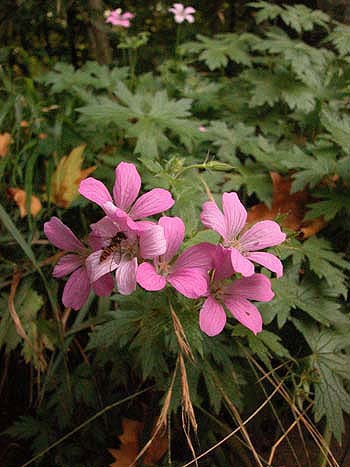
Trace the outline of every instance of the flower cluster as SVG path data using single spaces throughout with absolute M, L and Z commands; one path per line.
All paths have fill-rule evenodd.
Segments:
M 122 11 L 119 7 L 118 9 L 112 11 L 108 11 L 106 22 L 112 24 L 112 25 L 121 27 L 125 28 L 129 28 L 131 24 L 130 25 L 130 20 L 132 20 L 133 19 L 135 15 L 133 13 L 129 12 L 122 13 Z
M 78 310 L 86 301 L 91 289 L 99 296 L 110 295 L 115 286 L 120 294 L 128 295 L 135 291 L 138 283 L 146 291 L 158 291 L 169 285 L 186 297 L 192 299 L 205 298 L 199 317 L 200 327 L 208 335 L 212 336 L 221 332 L 226 324 L 226 309 L 241 323 L 255 333 L 261 331 L 262 321 L 259 311 L 250 301 L 269 301 L 274 297 L 269 279 L 261 273 L 255 273 L 254 263 L 264 266 L 280 277 L 283 272 L 281 261 L 270 253 L 258 251 L 285 241 L 285 235 L 275 221 L 261 221 L 246 230 L 247 213 L 236 193 L 224 193 L 222 199 L 223 213 L 213 200 L 203 204 L 201 219 L 204 226 L 219 233 L 222 238 L 218 245 L 202 243 L 189 247 L 178 255 L 185 236 L 185 225 L 179 217 L 161 216 L 157 223 L 148 218 L 168 210 L 175 204 L 170 192 L 164 189 L 156 188 L 138 197 L 141 186 L 141 178 L 134 164 L 122 162 L 116 167 L 113 197 L 101 181 L 91 177 L 81 181 L 79 191 L 84 197 L 100 206 L 105 215 L 97 222 L 90 225 L 91 230 L 86 246 L 56 216 L 44 224 L 44 231 L 51 243 L 65 252 L 54 268 L 53 275 L 57 278 L 70 275 L 64 289 L 62 300 L 65 306 Z
M 136 16 L 132 13 L 127 11 L 123 14 L 122 11 L 119 7 L 118 9 L 111 11 L 109 10 L 105 12 L 106 18 L 106 22 L 118 27 L 127 28 L 131 26 L 130 20 L 131 20 Z M 195 21 L 193 14 L 197 11 L 192 7 L 186 7 L 180 3 L 174 3 L 172 7 L 167 10 L 174 14 L 174 21 L 179 24 L 185 21 L 192 23 Z

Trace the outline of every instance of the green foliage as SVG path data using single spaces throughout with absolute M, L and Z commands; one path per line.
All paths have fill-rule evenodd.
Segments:
M 198 134 L 198 125 L 193 121 L 187 118 L 190 114 L 191 100 L 187 99 L 174 100 L 170 99 L 165 91 L 158 91 L 153 94 L 133 94 L 121 81 L 116 87 L 114 93 L 120 103 L 114 102 L 110 99 L 105 97 L 98 98 L 92 103 L 78 109 L 83 114 L 82 123 L 93 123 L 105 127 L 111 124 L 124 128 L 126 137 L 136 139 L 134 151 L 148 158 L 153 158 L 159 156 L 159 151 L 168 149 L 171 143 L 166 134 L 166 130 L 170 129 L 189 150 L 192 142 Z
M 252 40 L 255 40 L 254 36 L 249 34 L 239 34 L 241 35 L 230 33 L 232 34 L 218 34 L 212 39 L 202 35 L 197 35 L 197 41 L 188 43 L 181 47 L 182 53 L 199 54 L 198 59 L 205 62 L 208 67 L 211 71 L 222 67 L 226 67 L 230 59 L 231 61 L 250 67 L 252 60 L 249 54 L 248 46 Z
M 249 6 L 256 8 L 259 10 L 256 14 L 256 21 L 258 24 L 267 20 L 274 20 L 279 16 L 284 22 L 284 23 L 299 33 L 312 30 L 316 25 L 321 26 L 326 28 L 330 20 L 329 16 L 320 10 L 313 10 L 301 4 L 291 6 L 287 5 L 278 6 L 265 1 L 249 2 Z
M 314 371 L 315 404 L 314 408 L 316 421 L 318 421 L 325 415 L 329 428 L 332 432 L 339 443 L 341 442 L 341 436 L 344 431 L 343 411 L 350 414 L 350 394 L 345 383 L 350 379 L 347 369 L 350 362 L 349 357 L 344 351 L 348 348 L 349 344 L 348 339 L 348 327 L 343 333 L 332 330 L 319 329 L 315 324 L 308 324 L 304 322 L 293 320 L 294 325 L 304 336 L 312 352 L 307 358 L 307 363 L 311 371 Z
M 109 37 L 117 58 L 110 67 L 89 61 L 79 67 L 51 57 L 42 71 L 19 45 L 15 55 L 10 47 L 0 51 L 0 57 L 11 57 L 16 66 L 0 66 L 0 133 L 9 132 L 13 138 L 6 155 L 0 158 L 0 238 L 1 252 L 0 345 L 10 366 L 18 364 L 23 386 L 17 419 L 6 433 L 23 441 L 37 453 L 115 400 L 149 385 L 153 388 L 144 396 L 119 409 L 109 411 L 45 456 L 37 465 L 97 466 L 110 464 L 107 448 L 115 445 L 122 417 L 146 420 L 150 432 L 172 381 L 179 353 L 183 355 L 190 395 L 200 427 L 204 411 L 230 425 L 228 398 L 242 411 L 253 412 L 261 395 L 247 357 L 255 357 L 268 371 L 278 366 L 279 376 L 291 375 L 283 364 L 287 362 L 313 385 L 307 395 L 313 402 L 316 423 L 324 417 L 338 441 L 343 430 L 342 412 L 350 413 L 349 378 L 347 371 L 350 350 L 348 301 L 349 285 L 350 181 L 350 128 L 348 93 L 350 85 L 349 26 L 333 22 L 324 12 L 297 5 L 256 2 L 250 4 L 257 25 L 235 19 L 237 30 L 213 35 L 202 24 L 204 12 L 183 33 L 190 41 L 179 46 L 174 56 L 167 53 L 174 48 L 161 46 L 153 30 L 162 13 L 159 9 L 145 31 Z M 51 178 L 62 156 L 85 142 L 86 167 L 97 165 L 94 175 L 112 187 L 115 165 L 122 160 L 135 162 L 142 177 L 142 192 L 159 186 L 170 190 L 176 202 L 169 215 L 182 217 L 187 227 L 183 248 L 205 241 L 216 244 L 219 235 L 204 229 L 198 214 L 209 193 L 219 201 L 224 191 L 237 191 L 247 208 L 262 203 L 275 209 L 271 216 L 283 224 L 288 215 L 296 214 L 306 221 L 323 216 L 324 229 L 307 239 L 290 230 L 287 241 L 274 250 L 284 261 L 284 277 L 271 280 L 275 296 L 271 302 L 257 305 L 263 316 L 264 330 L 256 336 L 231 318 L 222 335 L 210 338 L 199 331 L 198 316 L 203 300 L 188 300 L 173 292 L 170 286 L 158 294 L 139 290 L 130 296 L 90 298 L 86 307 L 76 313 L 54 302 L 58 291 L 61 296 L 62 284 L 47 280 L 54 250 L 45 243 L 42 224 L 52 215 L 60 217 L 83 239 L 90 223 L 99 219 L 103 212 L 79 198 L 67 209 L 57 208 L 50 203 Z M 27 192 L 27 207 L 32 193 L 40 197 L 43 207 L 38 217 L 20 218 L 16 204 L 6 194 L 7 187 L 21 187 Z M 183 403 L 183 378 L 178 367 L 170 404 L 170 431 L 177 444 Z M 28 339 L 21 338 L 7 307 L 15 263 L 22 277 L 13 304 Z M 291 193 L 309 204 L 296 206 L 273 189 L 270 172 L 276 172 L 292 182 Z M 289 392 L 298 401 L 300 388 L 292 377 L 287 379 Z M 187 357 L 179 335 L 179 322 L 194 358 Z M 218 432 L 209 425 L 206 435 L 214 444 Z M 231 466 L 231 447 L 220 456 Z M 184 463 L 175 448 L 173 463 Z M 29 63 L 27 70 L 19 72 L 17 64 Z M 53 13 L 57 10 L 55 2 L 49 2 Z M 28 394 L 32 394 L 32 404 L 28 408 Z M 178 320 L 175 327 L 171 306 Z M 79 61 L 85 50 L 78 48 Z M 74 21 L 85 22 L 77 14 Z M 135 55 L 140 46 L 143 54 Z

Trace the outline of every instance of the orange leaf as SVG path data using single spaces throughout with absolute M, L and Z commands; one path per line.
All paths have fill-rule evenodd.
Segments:
M 70 154 L 61 158 L 55 171 L 52 177 L 51 186 L 51 199 L 56 205 L 67 209 L 78 194 L 78 189 L 80 182 L 95 170 L 96 166 L 93 166 L 82 170 L 81 168 L 83 161 L 83 152 L 86 146 L 84 145 L 80 145 L 72 150 Z
M 277 173 L 273 172 L 270 173 L 273 184 L 273 194 L 272 198 L 271 209 L 263 203 L 258 204 L 252 207 L 248 213 L 248 223 L 254 223 L 258 221 L 269 219 L 271 220 L 275 219 L 279 216 L 283 217 L 280 223 L 286 228 L 301 233 L 304 239 L 316 234 L 320 230 L 325 227 L 326 223 L 323 218 L 318 218 L 304 222 L 303 220 L 307 211 L 307 204 L 312 203 L 312 199 L 309 193 L 301 191 L 292 194 L 290 193 L 292 181 L 289 177 L 283 177 Z
M 10 133 L 4 132 L 6 133 L 0 134 L 0 157 L 4 157 L 7 154 L 9 146 L 12 142 L 12 138 Z
M 16 203 L 20 210 L 20 215 L 23 219 L 27 214 L 26 205 L 26 193 L 24 190 L 17 188 L 8 188 L 7 192 Z M 42 206 L 40 199 L 33 195 L 31 197 L 30 212 L 32 216 L 36 216 L 39 212 L 41 210 Z
M 122 426 L 123 432 L 119 437 L 121 444 L 119 449 L 107 449 L 115 459 L 115 462 L 109 466 L 112 467 L 128 467 L 132 464 L 140 450 L 140 437 L 143 431 L 144 423 L 134 420 L 124 418 L 122 421 Z M 164 435 L 154 439 L 147 451 L 143 460 L 143 465 L 148 466 L 156 466 L 167 450 L 168 444 L 166 435 Z

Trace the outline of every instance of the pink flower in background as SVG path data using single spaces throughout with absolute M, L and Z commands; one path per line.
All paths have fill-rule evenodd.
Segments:
M 137 220 L 143 219 L 169 209 L 174 205 L 174 201 L 169 191 L 161 188 L 156 188 L 142 195 L 136 200 L 141 187 L 141 178 L 134 164 L 130 163 L 122 162 L 116 167 L 115 174 L 115 182 L 113 190 L 113 200 L 106 187 L 102 182 L 92 177 L 84 179 L 80 184 L 79 191 L 83 196 L 99 205 L 112 220 L 118 224 L 121 230 L 127 229 L 136 231 L 149 228 L 149 222 L 134 222 Z
M 130 27 L 130 20 L 134 18 L 135 15 L 133 13 L 129 12 L 122 13 L 122 10 L 119 8 L 115 10 L 110 12 L 106 20 L 107 23 L 111 23 L 113 25 L 128 28 Z
M 68 253 L 61 257 L 54 269 L 53 275 L 56 279 L 70 274 L 70 277 L 66 283 L 64 288 L 62 300 L 65 307 L 70 307 L 75 310 L 79 310 L 87 300 L 91 287 L 97 295 L 104 296 L 110 295 L 114 285 L 111 275 L 103 275 L 91 284 L 85 266 L 85 260 L 88 253 L 87 249 L 67 226 L 63 222 L 54 216 L 49 221 L 44 224 L 44 230 L 45 234 L 51 243 L 58 248 Z
M 269 279 L 262 274 L 254 274 L 249 277 L 245 277 L 237 279 L 230 283 L 227 283 L 227 279 L 233 274 L 230 255 L 228 251 L 219 245 L 214 256 L 214 273 L 210 285 L 210 292 L 208 297 L 201 308 L 199 320 L 201 330 L 210 336 L 214 336 L 220 333 L 223 329 L 226 323 L 226 315 L 225 308 L 243 325 L 256 334 L 262 330 L 262 319 L 259 310 L 249 300 L 254 300 L 266 302 L 270 301 L 274 296 Z
M 171 284 L 176 290 L 185 296 L 192 299 L 197 298 L 206 294 L 208 290 L 208 272 L 212 267 L 212 256 L 215 246 L 208 243 L 202 243 L 191 247 L 186 250 L 173 262 L 172 261 L 184 240 L 185 226 L 182 220 L 178 217 L 161 217 L 158 224 L 164 228 L 164 232 L 166 243 L 166 250 L 163 255 L 154 257 L 153 264 L 144 262 L 139 267 L 137 271 L 137 281 L 140 286 L 149 291 L 158 291 L 165 287 L 167 282 Z
M 137 232 L 132 230 L 123 230 L 106 216 L 96 223 L 91 225 L 92 232 L 89 240 L 95 251 L 87 257 L 86 263 L 89 279 L 93 282 L 98 280 L 105 275 L 115 270 L 115 277 L 118 290 L 122 295 L 130 295 L 136 288 L 136 276 L 138 268 L 138 259 L 152 259 L 157 256 L 164 254 L 166 247 L 166 242 L 164 234 L 164 230 L 162 226 L 150 223 L 147 230 L 142 230 Z
M 236 193 L 232 192 L 223 194 L 222 198 L 223 214 L 214 201 L 205 202 L 202 209 L 201 218 L 202 223 L 207 227 L 219 233 L 223 239 L 222 245 L 229 250 L 234 271 L 240 273 L 246 277 L 254 275 L 254 266 L 253 261 L 276 273 L 277 277 L 283 276 L 283 267 L 281 261 L 275 256 L 269 253 L 257 251 L 262 249 L 280 244 L 285 240 L 286 236 L 281 230 L 279 225 L 275 222 L 269 220 L 258 222 L 248 230 L 241 235 L 239 235 L 246 224 L 247 214 L 246 210 L 240 201 Z
M 206 127 L 202 125 L 198 127 L 198 130 L 201 132 L 207 132 L 208 131 Z
M 192 7 L 184 7 L 184 5 L 180 3 L 174 3 L 172 7 L 168 11 L 173 13 L 174 15 L 174 19 L 176 23 L 181 23 L 185 21 L 189 21 L 187 22 L 192 23 L 194 22 L 194 18 L 193 14 L 194 14 L 196 10 Z

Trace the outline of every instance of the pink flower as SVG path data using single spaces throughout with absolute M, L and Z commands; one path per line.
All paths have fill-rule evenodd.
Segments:
M 262 249 L 280 244 L 285 240 L 286 236 L 281 230 L 279 225 L 275 222 L 269 220 L 258 222 L 248 230 L 241 235 L 239 235 L 246 223 L 247 216 L 247 212 L 235 192 L 224 193 L 222 197 L 223 214 L 214 201 L 205 202 L 202 209 L 201 218 L 202 223 L 207 227 L 212 229 L 220 234 L 223 239 L 223 246 L 229 250 L 231 255 L 231 261 L 234 271 L 240 273 L 246 277 L 254 275 L 254 266 L 253 261 L 276 273 L 278 278 L 283 275 L 283 267 L 281 261 L 275 256 L 269 253 L 257 251 Z
M 102 182 L 91 177 L 85 179 L 80 183 L 79 192 L 86 198 L 94 202 L 100 206 L 110 218 L 120 226 L 121 230 L 132 230 L 136 231 L 148 228 L 148 223 L 134 221 L 145 218 L 169 209 L 174 205 L 174 201 L 169 191 L 161 188 L 156 188 L 142 195 L 136 200 L 141 187 L 141 179 L 134 164 L 130 163 L 122 162 L 116 167 L 115 174 L 115 182 L 113 190 L 114 204 L 112 198 L 106 187 Z
M 226 279 L 231 276 L 233 272 L 229 252 L 218 245 L 216 254 L 214 258 L 214 272 L 210 286 L 210 293 L 208 297 L 201 308 L 199 320 L 201 330 L 210 336 L 214 336 L 220 333 L 223 329 L 226 323 L 226 315 L 225 308 L 242 324 L 256 334 L 262 330 L 262 318 L 257 308 L 248 300 L 254 300 L 267 302 L 273 298 L 274 294 L 271 289 L 271 284 L 268 278 L 262 274 L 254 274 L 249 277 L 245 277 L 235 280 L 228 284 Z
M 106 20 L 107 23 L 111 23 L 113 25 L 128 28 L 130 27 L 130 20 L 134 18 L 135 15 L 133 13 L 129 12 L 122 13 L 122 10 L 119 8 L 115 10 L 110 12 Z
M 165 287 L 167 282 L 171 284 L 176 290 L 185 296 L 193 299 L 205 295 L 208 291 L 208 272 L 212 264 L 212 256 L 215 246 L 208 243 L 204 243 L 192 246 L 186 250 L 173 262 L 172 261 L 184 239 L 185 227 L 183 221 L 178 217 L 167 217 L 165 216 L 160 218 L 159 225 L 163 227 L 167 246 L 163 255 L 154 257 L 153 265 L 145 262 L 140 265 L 137 272 L 137 281 L 140 286 L 149 291 L 158 291 Z
M 185 20 L 189 22 L 189 23 L 193 23 L 194 22 L 194 18 L 193 14 L 194 14 L 196 10 L 192 7 L 184 7 L 184 5 L 180 3 L 174 3 L 172 9 L 171 7 L 168 11 L 173 13 L 174 15 L 174 19 L 176 23 L 181 23 L 185 21 Z
M 62 301 L 65 307 L 70 307 L 75 310 L 79 310 L 87 300 L 91 287 L 97 295 L 104 296 L 110 295 L 113 288 L 113 281 L 110 275 L 105 275 L 101 276 L 91 284 L 88 277 L 85 265 L 85 260 L 88 254 L 88 250 L 80 241 L 69 228 L 56 217 L 52 217 L 49 221 L 44 224 L 44 231 L 46 236 L 53 245 L 62 250 L 74 253 L 68 253 L 61 257 L 54 269 L 53 274 L 54 278 L 59 278 L 71 274 L 65 285 L 63 293 Z
M 147 230 L 136 231 L 122 229 L 106 216 L 98 222 L 91 225 L 92 232 L 90 236 L 90 242 L 96 251 L 89 255 L 86 261 L 87 269 L 90 280 L 93 282 L 108 273 L 115 270 L 115 276 L 118 292 L 124 295 L 130 295 L 136 288 L 136 276 L 138 268 L 138 259 L 151 259 L 164 253 L 166 249 L 166 244 L 163 227 L 159 225 L 149 224 Z
M 207 132 L 208 131 L 206 127 L 202 125 L 201 124 L 198 128 L 199 131 L 203 133 L 203 132 Z

